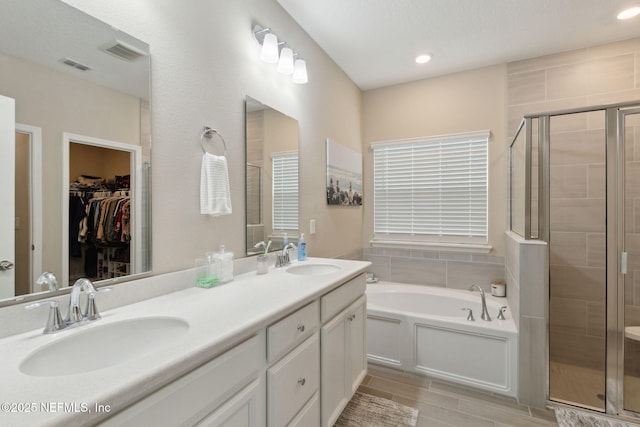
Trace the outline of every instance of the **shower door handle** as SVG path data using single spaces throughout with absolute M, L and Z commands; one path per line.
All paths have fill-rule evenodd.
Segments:
M 627 264 L 628 254 L 626 251 L 622 251 L 624 252 L 621 252 L 620 263 L 620 270 L 621 274 L 627 274 Z

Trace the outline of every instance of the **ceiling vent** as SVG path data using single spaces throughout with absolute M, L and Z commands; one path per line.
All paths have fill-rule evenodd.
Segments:
M 63 58 L 62 57 L 61 62 L 67 65 L 82 71 L 88 71 L 92 69 L 93 68 L 89 66 L 78 62 L 72 59 L 68 58 Z
M 101 49 L 114 56 L 127 61 L 133 61 L 141 57 L 145 57 L 149 54 L 119 40 L 114 40 L 101 47 L 103 48 Z

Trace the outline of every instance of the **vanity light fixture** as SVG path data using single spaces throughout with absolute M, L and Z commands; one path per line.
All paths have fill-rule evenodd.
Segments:
M 308 77 L 306 67 L 306 61 L 303 59 L 296 59 L 294 65 L 294 69 L 292 79 L 293 82 L 297 84 L 304 84 L 308 82 Z
M 294 73 L 294 69 L 293 52 L 291 48 L 287 47 L 283 47 L 280 53 L 280 58 L 278 64 L 278 72 L 283 73 L 281 74 L 289 75 Z
M 279 51 L 278 46 L 278 40 L 276 35 L 272 33 L 267 33 L 264 37 L 260 56 L 262 60 L 268 63 L 274 63 L 278 62 Z
M 261 46 L 260 57 L 263 61 L 270 63 L 277 63 L 277 71 L 282 74 L 288 75 L 292 75 L 292 82 L 299 84 L 304 84 L 308 82 L 308 78 L 305 60 L 299 57 L 287 43 L 283 41 L 278 42 L 278 37 L 268 28 L 258 25 L 254 25 L 253 30 L 253 36 L 256 42 Z M 297 55 L 298 59 L 294 59 Z
M 617 15 L 617 19 L 620 20 L 624 20 L 632 18 L 637 16 L 640 15 L 640 5 L 635 5 L 637 6 L 630 7 L 622 11 Z

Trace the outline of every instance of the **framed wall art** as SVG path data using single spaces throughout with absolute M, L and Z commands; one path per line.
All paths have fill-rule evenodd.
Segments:
M 328 137 L 326 143 L 326 157 L 327 163 L 326 186 L 326 197 L 328 205 L 347 206 L 361 206 L 363 198 L 362 171 L 362 154 L 336 142 Z

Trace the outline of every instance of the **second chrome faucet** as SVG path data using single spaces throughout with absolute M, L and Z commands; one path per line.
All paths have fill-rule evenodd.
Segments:
M 473 284 L 470 288 L 471 292 L 472 291 L 476 289 L 480 292 L 482 307 L 482 312 L 481 319 L 487 321 L 491 321 L 491 318 L 488 312 L 484 291 L 479 285 L 475 284 Z

